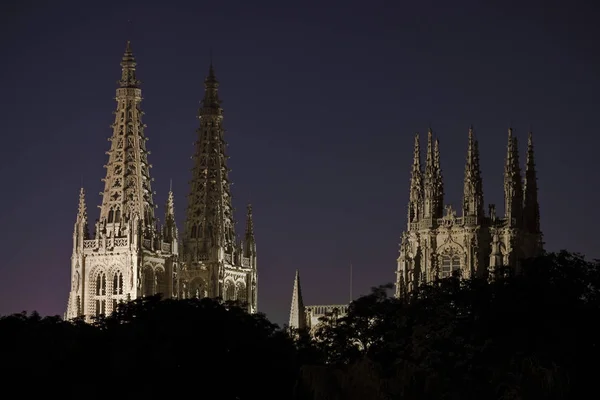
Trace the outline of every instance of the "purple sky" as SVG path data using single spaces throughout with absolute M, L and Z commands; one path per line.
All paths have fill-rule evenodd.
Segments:
M 4 99 L 0 108 L 0 129 L 4 143 L 0 148 L 0 176 L 2 180 L 0 260 L 0 314 L 38 309 L 41 314 L 63 314 L 68 298 L 72 233 L 81 181 L 86 188 L 90 221 L 97 219 L 113 111 L 115 90 L 126 40 L 131 38 L 142 85 L 154 185 L 161 218 L 171 177 L 180 227 L 184 214 L 199 102 L 212 48 L 215 68 L 221 87 L 239 233 L 243 232 L 245 203 L 253 202 L 259 259 L 259 308 L 278 324 L 287 321 L 294 271 L 300 268 L 306 304 L 345 303 L 349 297 L 349 264 L 354 264 L 354 295 L 394 279 L 399 238 L 405 226 L 414 131 L 425 132 L 430 123 L 440 140 L 447 204 L 460 205 L 468 126 L 473 123 L 479 140 L 486 202 L 497 203 L 499 213 L 503 211 L 502 179 L 507 129 L 511 123 L 520 141 L 522 160 L 527 130 L 533 126 L 539 179 L 542 225 L 548 250 L 564 248 L 597 258 L 598 154 L 598 117 L 600 72 L 596 38 L 600 37 L 596 9 L 561 9 L 547 1 L 544 9 L 505 1 L 486 7 L 479 1 L 395 2 L 371 1 L 304 1 L 300 7 L 284 1 L 164 2 L 162 7 L 124 1 L 58 2 L 11 0 L 0 5 L 0 86 Z

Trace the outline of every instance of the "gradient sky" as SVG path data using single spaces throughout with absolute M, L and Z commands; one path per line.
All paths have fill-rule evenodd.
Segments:
M 519 140 L 523 163 L 527 130 L 534 128 L 542 220 L 547 250 L 569 249 L 593 258 L 600 256 L 597 245 L 598 203 L 598 112 L 600 87 L 598 11 L 572 0 L 568 9 L 558 7 L 566 2 L 396 1 L 271 1 L 105 2 L 8 0 L 0 5 L 0 89 L 4 99 L 0 108 L 0 177 L 2 181 L 0 259 L 0 314 L 36 310 L 43 314 L 63 314 L 68 298 L 73 225 L 75 221 L 79 186 L 86 188 L 90 221 L 97 219 L 112 121 L 115 91 L 126 40 L 131 39 L 142 85 L 153 186 L 161 218 L 171 177 L 180 227 L 184 216 L 199 103 L 212 49 L 214 65 L 221 87 L 239 233 L 243 233 L 245 203 L 253 202 L 259 262 L 259 308 L 278 324 L 287 321 L 295 269 L 301 270 L 305 304 L 345 303 L 349 298 L 349 264 L 354 265 L 354 296 L 369 292 L 369 287 L 393 281 L 400 236 L 405 227 L 413 135 L 431 125 L 440 142 L 447 203 L 460 205 L 468 127 L 473 123 L 479 140 L 486 202 L 498 203 L 498 213 L 503 211 L 503 165 L 508 127 L 511 123 Z

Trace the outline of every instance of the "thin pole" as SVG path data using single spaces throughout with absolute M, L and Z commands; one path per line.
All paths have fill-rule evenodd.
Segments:
M 350 302 L 354 301 L 353 300 L 353 272 L 352 263 L 350 263 Z

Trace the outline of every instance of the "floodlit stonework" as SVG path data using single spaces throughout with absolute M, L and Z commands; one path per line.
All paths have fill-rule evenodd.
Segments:
M 89 322 L 93 316 L 112 313 L 118 303 L 159 293 L 166 297 L 182 298 L 197 297 L 220 297 L 226 300 L 240 300 L 247 304 L 250 312 L 257 312 L 257 289 L 256 246 L 253 229 L 252 208 L 248 206 L 246 233 L 243 241 L 236 241 L 222 125 L 223 114 L 217 92 L 218 86 L 212 66 L 205 82 L 206 91 L 199 117 L 200 125 L 182 247 L 175 220 L 173 191 L 169 191 L 163 226 L 159 226 L 155 211 L 148 158 L 141 107 L 142 95 L 139 82 L 136 78 L 136 64 L 129 42 L 121 63 L 122 73 L 116 93 L 117 106 L 108 155 L 100 215 L 96 221 L 93 236 L 89 232 L 84 189 L 80 191 L 78 212 L 73 234 L 73 251 L 71 261 L 71 286 L 65 318 L 70 319 L 82 316 Z
M 432 139 L 432 131 L 428 133 L 425 170 L 421 168 L 419 136 L 415 137 L 414 152 L 408 210 L 408 226 L 402 237 L 397 269 L 396 296 L 404 296 L 422 284 L 433 280 L 438 277 L 448 277 L 456 270 L 464 277 L 493 277 L 494 269 L 503 265 L 519 265 L 520 261 L 541 254 L 543 245 L 541 232 L 532 136 L 529 133 L 524 179 L 520 170 L 517 139 L 509 128 L 507 151 L 504 173 L 505 212 L 503 217 L 499 217 L 493 204 L 489 204 L 488 213 L 484 213 L 483 187 L 480 168 L 478 143 L 471 128 L 468 135 L 468 144 L 464 183 L 463 202 L 459 216 L 451 206 L 443 206 L 444 192 L 440 161 L 439 141 Z
M 91 317 L 112 312 L 118 303 L 146 295 L 158 293 L 170 295 L 173 285 L 173 274 L 178 254 L 177 231 L 174 221 L 173 194 L 169 193 L 164 226 L 159 229 L 155 215 L 155 205 L 152 198 L 150 167 L 142 119 L 140 82 L 136 78 L 136 64 L 129 42 L 121 62 L 122 74 L 116 94 L 117 106 L 108 156 L 104 189 L 100 209 L 100 217 L 95 223 L 93 237 L 89 234 L 84 189 L 80 191 L 78 212 L 73 235 L 73 251 L 71 261 L 71 288 L 65 318 L 84 316 L 88 321 Z

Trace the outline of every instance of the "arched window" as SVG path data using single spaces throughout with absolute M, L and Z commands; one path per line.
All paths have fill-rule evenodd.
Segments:
M 191 238 L 196 238 L 197 236 L 197 226 L 195 225 L 193 225 L 191 229 Z
M 440 278 L 450 277 L 454 271 L 460 270 L 460 257 L 456 254 L 451 255 L 443 255 L 440 272 Z
M 190 282 L 189 288 L 189 292 L 183 294 L 191 298 L 196 298 L 200 299 L 208 296 L 208 293 L 206 283 L 203 279 L 199 278 Z
M 114 213 L 113 209 L 110 209 L 108 216 L 108 221 L 109 223 L 113 222 L 114 218 Z
M 144 269 L 143 278 L 143 290 L 144 296 L 150 296 L 154 294 L 155 292 L 155 279 L 154 272 L 151 267 L 147 267 Z
M 113 277 L 113 287 L 112 294 L 115 295 L 122 295 L 123 293 L 123 276 L 122 272 L 116 271 Z
M 106 302 L 107 286 L 106 273 L 102 271 L 97 274 L 95 282 L 95 307 L 94 312 L 96 316 L 106 313 Z
M 247 301 L 246 285 L 242 282 L 238 282 L 236 288 L 236 299 L 242 303 L 246 303 Z
M 235 287 L 232 281 L 227 281 L 225 284 L 224 296 L 223 300 L 235 300 Z
M 115 222 L 120 222 L 121 217 L 121 213 L 120 209 L 117 209 L 115 215 Z
M 100 272 L 97 276 L 96 281 L 96 295 L 98 296 L 102 296 L 106 295 L 106 275 L 104 272 Z

